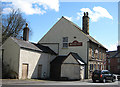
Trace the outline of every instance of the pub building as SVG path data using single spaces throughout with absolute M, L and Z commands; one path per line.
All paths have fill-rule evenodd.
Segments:
M 64 17 L 62 16 L 58 21 L 42 38 L 38 43 L 34 43 L 29 41 L 29 30 L 28 25 L 27 23 L 25 27 L 23 30 L 23 41 L 22 39 L 18 39 L 14 37 L 9 37 L 5 42 L 3 45 L 3 59 L 2 59 L 4 67 L 3 67 L 5 78 L 7 74 L 8 76 L 9 74 L 9 78 L 26 79 L 30 79 L 34 78 L 41 79 L 52 79 L 59 80 L 57 79 L 66 80 L 77 80 L 91 78 L 91 75 L 93 71 L 97 69 L 102 70 L 106 69 L 106 48 L 92 37 L 90 36 L 89 31 L 89 19 L 88 12 L 84 12 L 84 15 L 82 19 L 82 28 L 81 28 L 75 24 Z
M 46 33 L 38 43 L 48 47 L 52 49 L 54 52 L 58 54 L 59 55 L 54 58 L 53 59 L 50 64 L 50 78 L 57 79 L 61 78 L 76 79 L 80 79 L 91 78 L 91 75 L 93 71 L 97 69 L 102 70 L 106 69 L 106 53 L 107 49 L 100 43 L 91 36 L 90 37 L 89 30 L 89 19 L 88 12 L 84 12 L 84 16 L 82 18 L 82 28 L 81 28 L 69 20 L 62 16 L 60 20 Z

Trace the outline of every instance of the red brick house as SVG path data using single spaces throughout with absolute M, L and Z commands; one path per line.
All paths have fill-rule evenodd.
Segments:
M 113 73 L 116 74 L 120 74 L 120 46 L 118 46 L 117 49 L 117 51 L 108 51 L 107 54 L 107 58 L 106 63 L 107 67 L 105 67 Z

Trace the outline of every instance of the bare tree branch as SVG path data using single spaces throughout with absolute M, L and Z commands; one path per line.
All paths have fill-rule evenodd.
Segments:
M 4 43 L 7 38 L 11 36 L 14 37 L 21 37 L 21 33 L 23 29 L 24 25 L 25 27 L 26 20 L 23 18 L 21 13 L 19 9 L 18 10 L 14 10 L 13 8 L 12 12 L 7 15 L 4 15 L 2 21 L 2 43 Z

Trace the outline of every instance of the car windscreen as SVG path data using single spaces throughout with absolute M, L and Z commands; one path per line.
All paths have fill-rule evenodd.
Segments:
M 110 74 L 110 72 L 108 71 L 102 71 L 102 74 Z

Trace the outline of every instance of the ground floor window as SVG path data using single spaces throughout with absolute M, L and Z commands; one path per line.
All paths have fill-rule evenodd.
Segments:
M 93 64 L 90 64 L 90 70 L 93 70 Z
M 108 70 L 110 70 L 110 65 L 108 65 Z
M 98 71 L 99 69 L 99 63 L 98 65 Z
M 96 64 L 94 64 L 94 70 L 96 70 Z
M 117 69 L 118 67 L 118 71 L 120 69 L 120 65 L 118 65 Z

